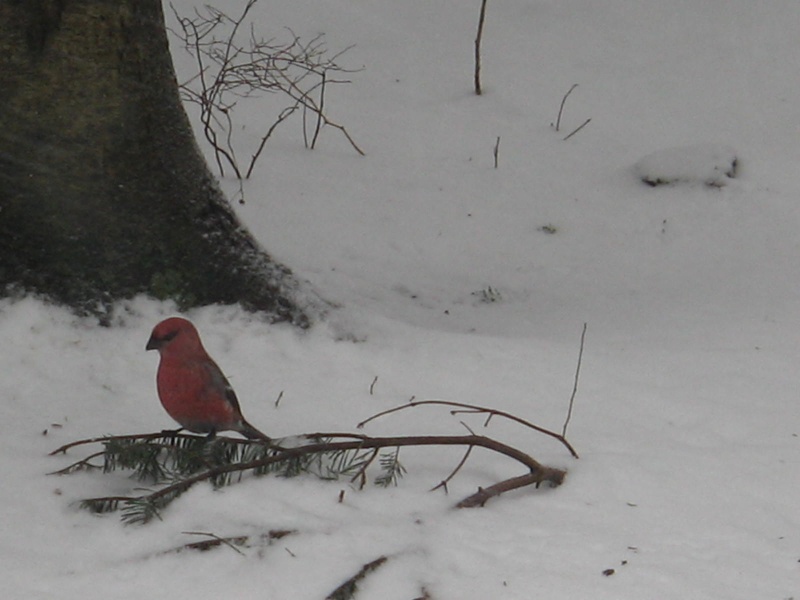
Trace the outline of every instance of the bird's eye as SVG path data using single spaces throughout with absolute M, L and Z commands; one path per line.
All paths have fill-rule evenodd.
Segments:
M 161 337 L 161 341 L 164 343 L 168 342 L 175 338 L 178 334 L 180 330 L 173 330 Z

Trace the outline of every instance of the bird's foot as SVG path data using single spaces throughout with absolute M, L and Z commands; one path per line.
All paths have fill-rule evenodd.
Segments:
M 185 429 L 181 427 L 182 428 L 174 429 L 165 429 L 160 432 L 162 436 L 168 436 L 173 437 L 178 436 L 176 435 Z

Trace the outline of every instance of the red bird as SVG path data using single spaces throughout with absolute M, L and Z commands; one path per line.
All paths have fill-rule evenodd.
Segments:
M 157 349 L 161 355 L 157 375 L 157 389 L 161 403 L 170 416 L 184 429 L 197 433 L 208 433 L 211 438 L 219 431 L 236 431 L 248 438 L 269 442 L 270 438 L 251 425 L 242 415 L 237 397 L 223 373 L 203 347 L 198 333 L 191 321 L 173 316 L 156 325 L 146 346 L 146 350 Z

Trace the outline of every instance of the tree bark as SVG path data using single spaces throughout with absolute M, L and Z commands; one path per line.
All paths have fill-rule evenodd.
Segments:
M 237 220 L 202 158 L 180 100 L 168 45 L 160 0 L 0 0 L 0 287 L 36 292 L 82 311 L 93 312 L 116 301 L 142 293 L 176 300 L 181 307 L 218 303 L 234 303 L 270 313 L 274 319 L 306 324 L 307 317 L 296 301 L 297 285 L 289 270 L 271 260 Z

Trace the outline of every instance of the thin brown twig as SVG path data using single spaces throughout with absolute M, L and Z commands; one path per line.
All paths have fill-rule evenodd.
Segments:
M 438 484 L 429 491 L 434 491 L 440 488 L 444 488 L 446 495 L 448 492 L 448 484 L 458 472 L 464 465 L 469 457 L 471 453 L 474 446 L 469 446 L 459 462 L 450 474 Z
M 311 140 L 310 149 L 315 149 L 322 125 L 323 121 L 324 107 L 326 83 L 326 77 L 327 73 L 324 69 L 321 74 L 321 78 L 319 102 L 315 130 Z
M 182 532 L 188 535 L 201 535 L 210 536 L 211 539 L 188 543 L 183 545 L 159 552 L 158 555 L 177 553 L 187 550 L 206 551 L 224 545 L 232 546 L 243 546 L 252 542 L 260 542 L 269 545 L 274 541 L 296 533 L 296 530 L 269 530 L 268 532 L 260 534 L 255 540 L 249 535 L 230 536 L 222 537 L 216 535 L 212 533 L 198 532 Z M 240 553 L 236 547 L 232 548 Z
M 572 446 L 563 435 L 541 427 L 521 418 L 506 412 L 495 409 L 450 401 L 438 400 L 425 400 L 421 401 L 414 401 L 389 409 L 380 412 L 357 424 L 357 428 L 361 429 L 368 423 L 376 419 L 392 413 L 422 405 L 438 405 L 456 407 L 461 410 L 450 411 L 453 415 L 461 412 L 476 413 L 487 413 L 490 417 L 495 415 L 508 419 L 530 428 L 538 432 L 556 439 L 562 443 L 568 450 L 574 458 L 579 458 L 578 454 Z
M 580 339 L 579 351 L 575 374 L 573 388 L 569 402 L 567 415 L 562 430 L 562 436 L 566 436 L 567 427 L 571 419 L 574 405 L 574 401 L 577 393 L 584 346 L 587 327 L 587 323 L 584 323 Z
M 124 435 L 102 436 L 78 440 L 64 445 L 50 452 L 49 455 L 64 454 L 70 449 L 77 446 L 110 441 L 137 440 L 144 440 L 157 439 L 165 437 L 170 437 L 186 439 L 196 438 L 196 436 L 170 431 L 162 431 L 157 433 L 143 434 L 130 434 Z
M 574 89 L 578 87 L 578 83 L 574 83 L 569 89 L 563 97 L 560 106 L 556 122 L 555 127 L 556 132 L 560 131 L 561 120 L 565 105 L 567 99 Z
M 477 33 L 474 44 L 475 48 L 474 86 L 476 95 L 482 95 L 481 76 L 481 47 L 484 24 L 487 4 L 487 0 L 482 0 L 481 3 Z
M 185 531 L 184 534 L 188 535 L 205 536 L 211 538 L 200 542 L 196 542 L 184 545 L 182 548 L 200 550 L 204 551 L 216 546 L 223 545 L 227 546 L 244 557 L 244 553 L 235 545 L 243 545 L 248 540 L 247 536 L 228 537 L 224 538 L 209 532 L 203 532 Z
M 591 122 L 591 118 L 588 118 L 579 126 L 569 134 L 563 138 L 563 141 L 567 141 L 581 130 L 587 125 Z
M 367 575 L 381 566 L 388 560 L 388 556 L 380 556 L 380 557 L 368 563 L 364 564 L 356 574 L 349 578 L 328 595 L 324 600 L 343 600 L 353 598 L 357 588 L 357 584 L 367 576 Z
M 266 133 L 262 137 L 255 151 L 252 155 L 248 169 L 246 173 L 245 178 L 249 179 L 255 167 L 257 161 L 264 149 L 267 142 L 280 124 L 282 123 L 298 109 L 300 103 L 295 103 L 294 105 L 283 109 L 276 119 L 268 129 Z
M 102 466 L 93 464 L 89 461 L 104 455 L 106 451 L 100 451 L 95 453 L 94 453 L 83 459 L 56 471 L 48 473 L 50 475 L 66 475 L 81 470 L 93 470 L 102 469 Z
M 473 429 L 468 426 L 464 421 L 460 421 L 460 424 L 472 435 L 476 435 Z

